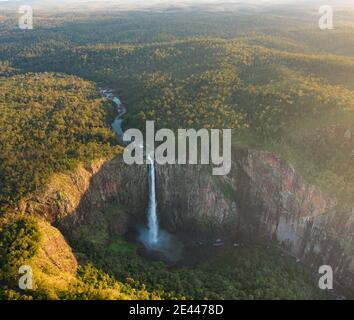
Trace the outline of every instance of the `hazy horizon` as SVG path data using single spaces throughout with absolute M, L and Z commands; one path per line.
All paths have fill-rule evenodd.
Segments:
M 338 6 L 349 5 L 353 5 L 353 2 L 349 0 L 329 0 L 325 1 L 319 0 L 54 0 L 0 0 L 0 4 L 11 5 L 25 4 L 50 7 L 64 5 L 77 5 L 98 7 L 113 6 L 117 6 L 137 8 L 146 7 L 157 7 L 161 6 L 166 7 L 172 6 L 173 7 L 184 7 L 196 5 L 230 6 L 278 6 L 288 5 L 307 6 L 316 4 Z

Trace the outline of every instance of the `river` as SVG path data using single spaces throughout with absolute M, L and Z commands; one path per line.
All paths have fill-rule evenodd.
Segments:
M 118 97 L 114 96 L 111 90 L 107 89 L 100 89 L 100 92 L 102 96 L 103 96 L 114 103 L 116 107 L 118 112 L 117 116 L 112 124 L 112 126 L 113 130 L 117 133 L 118 137 L 123 141 L 123 136 L 124 132 L 122 126 L 123 122 L 123 118 L 127 111 L 126 107 L 124 105 Z

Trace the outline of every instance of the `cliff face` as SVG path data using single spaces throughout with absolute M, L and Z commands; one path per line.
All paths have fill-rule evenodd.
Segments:
M 332 266 L 334 273 L 335 280 L 354 290 L 354 214 L 351 210 L 339 209 L 336 199 L 324 195 L 315 187 L 305 182 L 303 178 L 289 165 L 268 152 L 236 149 L 234 159 L 231 180 L 224 179 L 235 191 L 237 201 L 244 220 L 251 220 L 250 223 L 245 223 L 248 229 L 248 234 L 253 237 L 275 240 L 286 250 L 307 264 L 318 270 L 319 266 L 326 264 Z
M 171 166 L 158 169 L 158 193 L 160 218 L 169 228 L 192 231 L 198 236 L 198 232 L 212 230 L 210 234 L 224 238 L 240 239 L 244 241 L 275 241 L 288 252 L 318 271 L 319 266 L 326 264 L 332 266 L 335 280 L 354 290 L 354 214 L 352 210 L 339 209 L 336 199 L 323 194 L 314 186 L 308 183 L 289 165 L 269 152 L 241 149 L 233 149 L 233 162 L 230 174 L 224 177 L 211 177 L 211 169 L 194 166 Z
M 211 167 L 205 166 L 183 165 L 157 166 L 157 194 L 159 218 L 162 226 L 171 231 L 184 232 L 196 237 L 204 236 L 237 239 L 244 241 L 265 241 L 274 240 L 286 250 L 317 270 L 320 265 L 327 264 L 333 267 L 335 280 L 354 290 L 354 213 L 350 210 L 339 210 L 335 199 L 324 195 L 313 186 L 305 182 L 301 176 L 289 165 L 268 152 L 240 149 L 234 149 L 232 169 L 229 175 L 224 177 L 211 176 Z M 148 195 L 147 176 L 147 166 L 143 165 L 128 166 L 119 158 L 108 161 L 100 161 L 80 167 L 74 172 L 56 176 L 45 192 L 26 201 L 21 210 L 46 217 L 50 222 L 57 224 L 64 233 L 69 235 L 81 224 L 95 225 L 100 216 L 105 214 L 107 203 L 114 203 L 125 209 L 123 214 L 115 215 L 109 219 L 110 228 L 123 235 L 130 223 L 145 222 Z
M 38 192 L 22 202 L 19 209 L 20 211 L 42 217 L 51 223 L 70 233 L 72 228 L 88 222 L 94 224 L 96 219 L 100 214 L 104 214 L 105 209 L 110 202 L 114 202 L 127 208 L 130 218 L 139 219 L 147 205 L 147 197 L 146 166 L 126 166 L 120 158 L 110 160 L 100 160 L 80 165 L 75 171 L 54 175 L 43 192 Z M 112 227 L 120 231 L 118 233 L 124 233 L 129 222 L 126 216 L 120 216 Z
M 217 237 L 221 237 L 230 234 L 231 230 L 237 226 L 237 220 L 239 217 L 235 199 L 227 194 L 228 187 L 225 189 L 219 178 L 211 175 L 211 168 L 207 166 L 187 165 L 171 165 L 167 166 L 157 166 L 157 173 L 156 177 L 157 185 L 158 212 L 162 226 L 172 231 L 175 231 L 192 234 L 197 237 L 207 235 Z

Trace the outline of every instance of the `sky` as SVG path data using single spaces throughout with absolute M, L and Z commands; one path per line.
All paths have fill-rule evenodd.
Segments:
M 70 5 L 79 4 L 93 6 L 121 6 L 138 8 L 141 7 L 157 7 L 161 6 L 165 7 L 172 6 L 188 6 L 196 4 L 214 5 L 218 4 L 226 6 L 230 4 L 241 4 L 253 6 L 267 6 L 292 4 L 298 6 L 302 6 L 311 4 L 339 6 L 349 4 L 353 4 L 354 0 L 0 0 L 0 4 L 19 4 L 37 5 L 56 6 L 66 4 Z
M 311 0 L 251 0 L 26 0 L 28 1 L 22 0 L 0 0 L 0 2 L 7 2 L 11 3 L 20 2 L 31 2 L 51 4 L 57 4 L 65 2 L 71 2 L 71 3 L 75 2 L 90 3 L 90 2 L 95 3 L 139 3 L 143 4 L 162 3 L 169 3 L 173 4 L 178 3 L 235 3 L 261 4 L 279 4 L 299 2 L 310 2 Z M 337 2 L 341 2 L 343 0 L 336 0 Z M 313 0 L 311 1 L 319 1 L 317 0 Z

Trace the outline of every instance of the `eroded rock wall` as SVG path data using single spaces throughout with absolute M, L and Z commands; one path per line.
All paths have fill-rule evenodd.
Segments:
M 174 165 L 157 166 L 157 194 L 159 219 L 163 227 L 174 232 L 185 232 L 197 237 L 201 235 L 208 236 L 212 239 L 218 237 L 260 242 L 274 241 L 290 253 L 317 270 L 320 265 L 327 264 L 333 267 L 336 280 L 354 290 L 354 214 L 351 209 L 340 208 L 335 198 L 322 193 L 314 186 L 306 182 L 290 165 L 268 152 L 235 148 L 233 152 L 232 170 L 228 176 L 212 176 L 210 166 Z M 21 210 L 44 217 L 52 223 L 64 226 L 68 230 L 89 220 L 92 225 L 100 214 L 105 214 L 103 208 L 112 201 L 126 208 L 126 215 L 119 215 L 109 223 L 122 234 L 131 222 L 145 222 L 148 197 L 147 174 L 147 165 L 127 166 L 119 157 L 112 160 L 99 161 L 81 166 L 74 172 L 55 176 L 45 191 L 28 199 L 21 205 Z
M 225 178 L 225 182 L 229 184 L 235 191 L 237 203 L 250 237 L 267 240 L 274 240 L 290 253 L 317 270 L 322 265 L 326 264 L 332 266 L 337 281 L 354 290 L 354 212 L 350 209 L 345 209 L 339 206 L 335 198 L 325 195 L 314 186 L 306 182 L 290 165 L 268 152 L 242 149 L 235 149 L 233 166 L 230 179 Z

